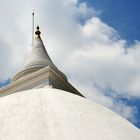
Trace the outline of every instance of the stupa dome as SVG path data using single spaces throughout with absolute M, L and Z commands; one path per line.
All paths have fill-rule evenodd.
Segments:
M 14 93 L 0 98 L 0 138 L 6 140 L 69 140 L 129 140 L 140 140 L 140 133 L 139 129 L 129 122 L 115 113 L 104 107 L 100 105 L 85 98 L 70 93 L 65 91 L 56 89 L 48 88 L 42 88 L 40 89 L 33 89 L 25 91 Z

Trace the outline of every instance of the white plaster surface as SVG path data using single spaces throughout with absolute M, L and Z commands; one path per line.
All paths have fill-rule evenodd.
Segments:
M 36 38 L 34 41 L 34 46 L 33 46 L 31 54 L 29 56 L 28 60 L 25 65 L 23 69 L 27 69 L 35 67 L 44 67 L 48 65 L 50 65 L 54 67 L 55 67 L 46 50 L 42 40 L 41 38 Z
M 140 140 L 140 130 L 133 125 L 132 124 L 115 113 L 98 104 L 76 95 L 60 90 L 48 88 L 42 89 L 34 89 L 26 91 L 16 93 L 5 96 L 0 98 L 0 140 Z
M 17 81 L 16 80 L 24 77 L 30 74 L 31 74 L 36 71 L 47 66 L 51 66 L 56 69 L 57 69 L 55 65 L 53 63 L 46 50 L 42 40 L 41 38 L 37 38 L 34 40 L 34 44 L 31 52 L 24 66 L 20 71 L 20 72 L 16 74 L 13 78 L 13 81 Z

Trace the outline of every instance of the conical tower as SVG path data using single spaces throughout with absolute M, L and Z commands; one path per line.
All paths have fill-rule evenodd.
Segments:
M 40 26 L 37 26 L 35 34 L 35 37 L 32 50 L 27 61 L 22 69 L 12 78 L 12 84 L 5 88 L 0 90 L 0 95 L 4 95 L 5 93 L 7 94 L 20 91 L 36 88 L 41 88 L 48 87 L 60 89 L 71 92 L 78 95 L 82 96 L 84 96 L 80 94 L 78 90 L 77 90 L 68 82 L 67 78 L 64 73 L 59 70 L 54 64 L 48 54 L 46 50 L 43 42 L 40 35 L 41 35 L 41 33 L 39 27 Z
M 34 41 L 32 50 L 26 63 L 22 70 L 14 76 L 12 81 L 14 82 L 15 81 L 25 77 L 26 76 L 32 74 L 32 73 L 41 69 L 47 66 L 50 66 L 54 68 L 55 69 L 57 69 L 55 65 L 54 65 L 47 52 L 44 45 L 40 35 L 41 33 L 39 29 L 39 27 L 38 25 L 36 29 L 38 30 L 35 33 L 36 36 Z

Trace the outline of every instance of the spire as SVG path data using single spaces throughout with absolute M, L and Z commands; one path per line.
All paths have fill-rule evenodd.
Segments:
M 28 60 L 20 72 L 19 72 L 13 77 L 11 85 L 5 89 L 3 89 L 0 93 L 11 93 L 26 90 L 34 88 L 42 88 L 49 87 L 63 90 L 79 95 L 83 97 L 83 95 L 68 82 L 67 78 L 64 73 L 59 70 L 53 63 L 48 54 L 46 50 L 40 35 L 41 33 L 38 25 L 35 32 L 36 37 L 35 37 L 31 53 L 30 54 Z
M 46 50 L 43 42 L 40 35 L 41 34 L 39 26 L 37 26 L 36 29 L 35 33 L 36 37 L 35 37 L 32 50 L 26 63 L 22 70 L 17 74 L 14 76 L 13 81 L 15 81 L 26 76 L 30 74 L 47 66 L 50 66 L 54 68 L 55 69 L 57 69 L 55 65 L 53 63 Z

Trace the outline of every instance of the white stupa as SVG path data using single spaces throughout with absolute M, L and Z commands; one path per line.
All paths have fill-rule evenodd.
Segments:
M 68 81 L 65 75 L 60 71 L 57 68 L 53 63 L 48 54 L 41 39 L 40 34 L 39 27 L 37 27 L 36 36 L 33 48 L 29 58 L 23 69 L 14 76 L 11 84 L 5 88 L 0 89 L 0 140 L 140 140 L 140 130 L 131 123 L 112 111 L 98 104 L 83 97 L 83 95 L 76 90 Z

